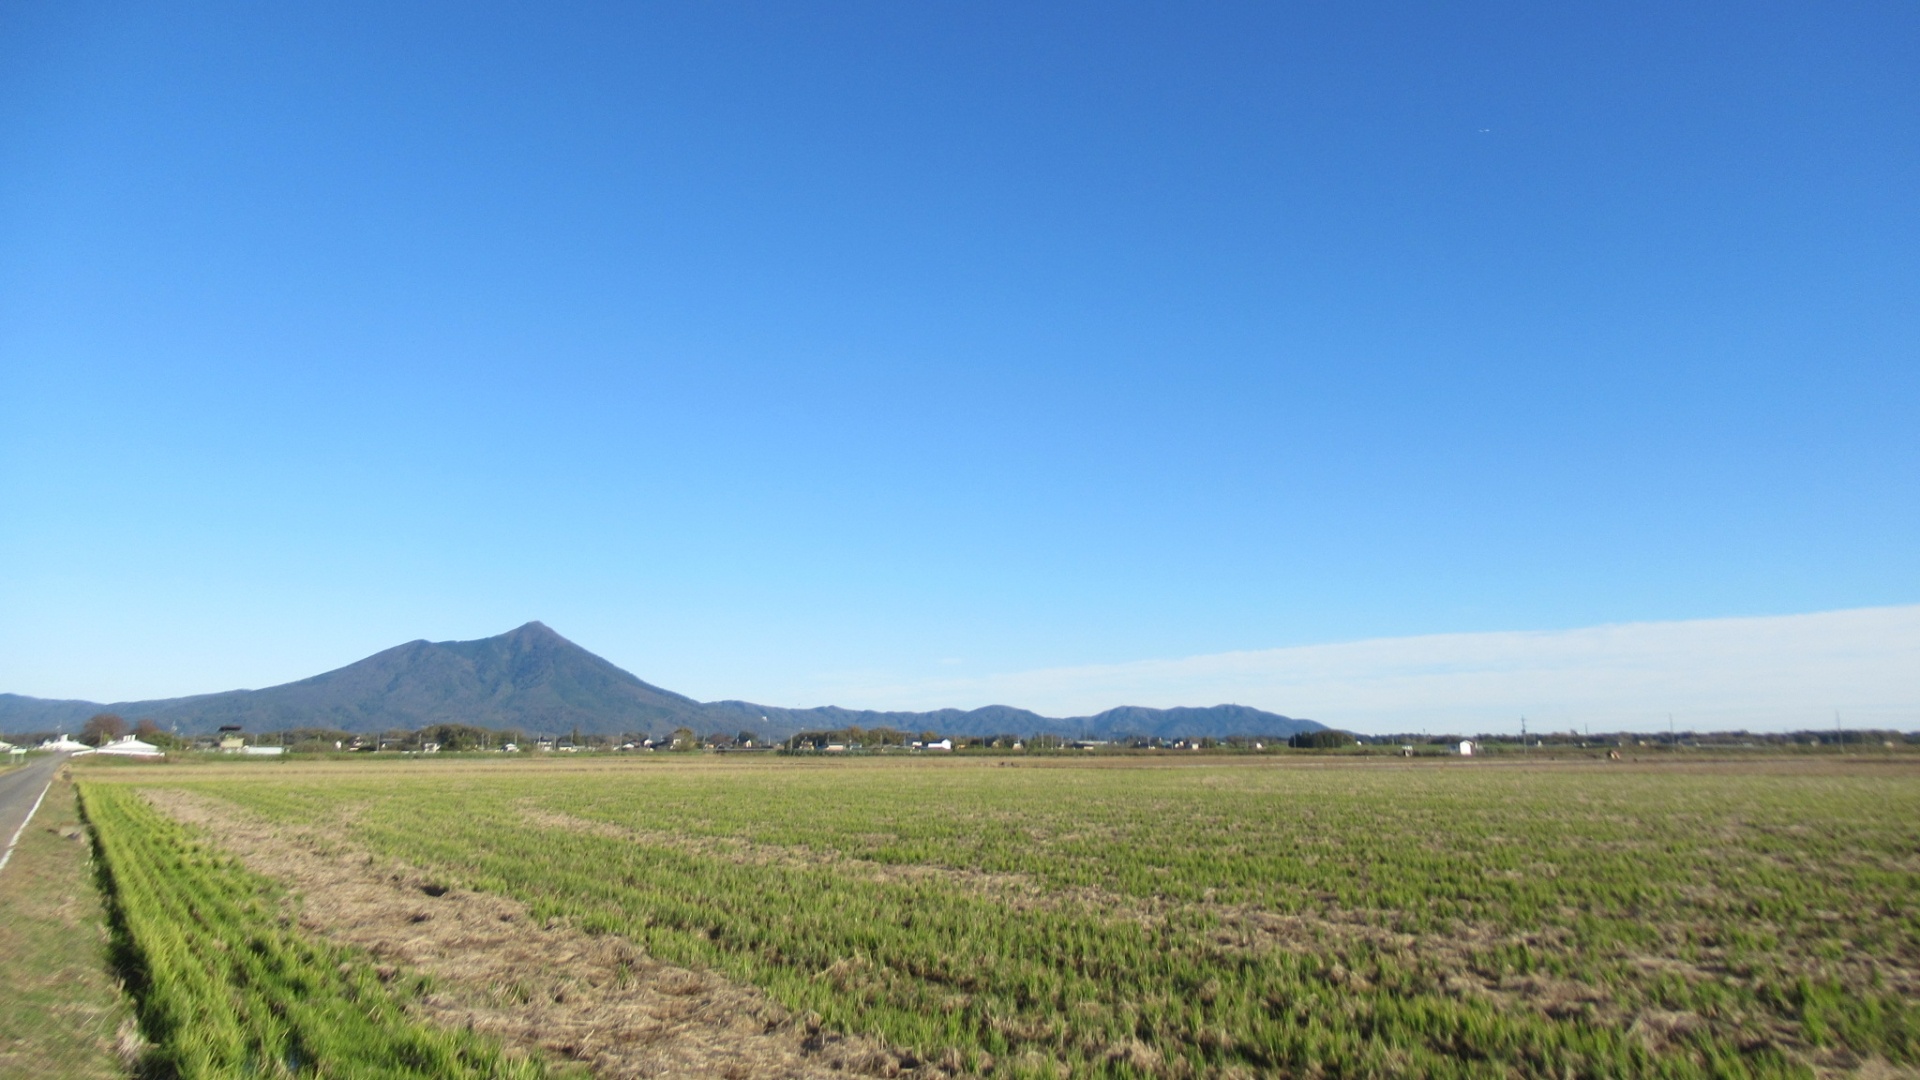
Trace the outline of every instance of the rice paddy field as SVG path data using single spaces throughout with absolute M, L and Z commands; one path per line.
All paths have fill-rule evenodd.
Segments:
M 558 927 L 751 990 L 792 1015 L 796 1032 L 859 1038 L 888 1052 L 853 1071 L 984 1076 L 1728 1076 L 1915 1075 L 1920 1065 L 1920 768 L 1909 758 L 1510 765 L 1496 762 L 752 761 L 338 763 L 82 770 L 81 788 L 148 1040 L 183 1074 L 535 1075 L 550 1058 L 430 1024 L 408 1003 L 421 989 L 288 914 L 320 903 L 223 848 L 222 821 L 281 831 L 287 850 L 399 869 L 446 891 L 517 905 L 535 926 Z M 194 1022 L 233 1001 L 235 1022 L 209 1034 Z M 202 811 L 193 825 L 162 811 L 184 799 Z

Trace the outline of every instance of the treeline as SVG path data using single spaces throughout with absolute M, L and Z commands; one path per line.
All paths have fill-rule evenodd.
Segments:
M 1734 748 L 1786 748 L 1790 747 L 1920 745 L 1920 731 L 1904 732 L 1887 729 L 1812 729 L 1789 732 L 1709 731 L 1673 730 L 1658 732 L 1582 732 L 1574 731 L 1478 734 L 1411 734 L 1355 735 L 1348 738 L 1371 745 L 1455 746 L 1463 740 L 1487 746 L 1531 746 L 1547 748 L 1615 748 L 1672 746 Z
M 167 730 L 152 718 L 128 719 L 104 712 L 91 717 L 74 737 L 96 748 L 130 734 L 165 751 L 221 748 L 222 743 L 281 747 L 290 753 L 573 751 L 694 751 L 875 752 L 922 750 L 1038 752 L 1073 750 L 1207 750 L 1260 753 L 1288 749 L 1368 753 L 1409 748 L 1421 753 L 1452 752 L 1464 741 L 1486 750 L 1675 748 L 1920 747 L 1920 733 L 1881 729 L 1809 729 L 1791 732 L 1693 731 L 1591 733 L 1575 731 L 1463 734 L 1406 733 L 1370 735 L 1327 729 L 1284 735 L 1248 735 L 1184 737 L 1120 736 L 1098 740 L 1042 732 L 951 736 L 930 730 L 915 733 L 884 727 L 847 727 L 799 732 L 783 740 L 769 740 L 750 730 L 699 734 L 686 726 L 664 735 L 641 732 L 594 734 L 576 730 L 558 734 L 450 723 L 358 734 L 331 727 L 302 727 L 255 734 L 229 728 L 213 734 L 185 734 Z M 67 732 L 8 733 L 5 740 L 29 747 Z
M 1004 733 L 965 736 L 926 731 L 914 734 L 883 727 L 867 729 L 850 726 L 838 729 L 802 731 L 783 741 L 782 748 L 792 752 L 849 751 L 878 751 L 904 749 L 1039 751 L 1074 750 L 1155 750 L 1168 749 L 1189 750 L 1212 749 L 1262 751 L 1291 746 L 1298 748 L 1354 745 L 1356 735 L 1326 729 L 1294 735 L 1237 735 L 1218 737 L 1165 738 L 1154 736 L 1121 736 L 1109 739 L 1086 739 L 1044 732 L 1030 734 Z
M 97 747 L 130 735 L 166 750 L 183 748 L 189 740 L 162 728 L 153 718 L 141 718 L 131 723 L 116 713 L 104 712 L 93 715 L 73 737 L 86 745 Z M 9 735 L 7 740 L 23 745 L 33 745 L 70 733 L 63 731 L 45 731 Z

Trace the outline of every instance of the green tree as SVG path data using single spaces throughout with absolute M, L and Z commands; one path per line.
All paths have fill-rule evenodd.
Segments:
M 166 750 L 179 749 L 183 741 L 159 727 L 156 721 L 150 718 L 141 718 L 134 727 L 134 734 L 141 740 Z
M 1341 731 L 1329 729 L 1309 732 L 1298 732 L 1289 739 L 1289 746 L 1298 749 L 1328 749 L 1350 746 L 1355 741 L 1353 735 Z

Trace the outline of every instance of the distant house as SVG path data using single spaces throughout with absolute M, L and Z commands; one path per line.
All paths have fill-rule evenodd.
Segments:
M 1461 756 L 1472 756 L 1476 751 L 1475 744 L 1470 740 L 1463 740 L 1459 743 L 1458 752 Z
M 55 738 L 44 741 L 39 748 L 48 751 L 81 754 L 93 752 L 93 748 L 70 738 L 62 733 Z
M 241 751 L 246 746 L 242 727 L 235 725 L 223 725 L 218 730 L 219 734 L 218 747 L 222 752 L 232 753 Z

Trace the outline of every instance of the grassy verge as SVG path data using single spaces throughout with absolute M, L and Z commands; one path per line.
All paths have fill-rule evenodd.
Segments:
M 77 817 L 72 783 L 56 780 L 0 879 L 0 1044 L 0 1075 L 64 1079 L 124 1076 L 116 1045 L 121 1030 L 132 1036 L 131 1013 L 108 971 L 104 917 L 91 874 L 89 849 Z
M 407 1001 L 427 989 L 420 980 L 384 980 L 363 955 L 300 934 L 278 888 L 203 842 L 196 832 L 158 813 L 131 789 L 90 784 L 81 789 L 81 807 L 94 829 L 116 965 L 133 994 L 141 1029 L 152 1044 L 139 1065 L 144 1074 L 193 1080 L 200 1077 L 313 1075 L 323 1077 L 537 1077 L 545 1074 L 541 1063 L 508 1057 L 496 1044 L 468 1032 L 439 1029 L 416 1021 L 407 1012 Z

